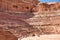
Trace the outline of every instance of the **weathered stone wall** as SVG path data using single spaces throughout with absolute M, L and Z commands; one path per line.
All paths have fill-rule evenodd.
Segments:
M 37 12 L 40 11 L 55 11 L 60 10 L 60 3 L 56 2 L 54 3 L 38 3 L 38 4 L 34 9 L 33 7 L 33 11 Z
M 33 17 L 29 19 L 26 20 L 27 22 L 35 28 L 39 28 L 37 29 L 42 30 L 42 33 L 45 34 L 59 34 L 60 32 L 59 28 L 60 30 L 60 16 L 59 12 L 54 12 L 56 13 L 48 14 L 37 14 Z M 50 12 L 49 11 L 49 13 L 50 13 Z
M 36 5 L 38 2 L 38 0 L 29 0 L 31 1 L 27 0 L 0 0 L 0 12 L 1 10 L 4 11 L 4 10 L 8 11 L 21 12 L 31 12 L 32 9 L 35 5 L 36 7 Z
M 38 35 L 38 36 L 42 34 L 60 34 L 60 3 L 48 4 L 50 3 L 38 3 L 38 1 L 36 0 L 18 0 L 20 1 L 16 0 L 0 0 L 0 26 L 3 30 L 4 31 L 8 31 L 12 33 L 11 35 L 15 35 L 17 38 L 21 38 L 20 39 L 25 37 Z M 37 4 L 38 4 L 38 5 L 37 6 Z M 4 33 L 4 35 L 5 35 L 5 34 Z
M 28 36 L 35 36 L 36 33 L 38 33 L 38 32 L 41 33 L 39 30 L 32 27 L 31 25 L 30 25 L 26 22 L 24 20 L 28 19 L 28 18 L 30 18 L 34 16 L 34 14 L 31 11 L 33 7 L 35 7 L 37 5 L 38 1 L 36 0 L 36 1 L 31 0 L 30 2 L 29 0 L 0 0 L 0 26 L 3 29 L 1 31 L 3 30 L 3 33 L 1 32 L 2 34 L 1 34 L 3 38 L 5 38 L 5 39 L 2 39 L 1 37 L 0 38 L 1 40 L 15 40 L 15 39 L 18 40 L 19 37 L 20 39 L 25 37 L 28 37 Z M 5 34 L 7 36 L 6 33 L 4 33 L 5 32 L 7 31 L 10 32 L 11 34 L 7 33 L 8 34 L 8 37 L 5 37 Z M 2 34 L 4 34 L 3 36 Z M 14 36 L 12 37 L 12 36 Z M 15 37 L 17 37 L 15 38 Z M 8 38 L 9 37 L 9 38 Z
M 60 29 L 60 8 L 59 7 L 60 6 L 59 4 L 60 4 L 60 3 L 48 4 L 48 3 L 39 3 L 35 9 L 35 12 L 34 13 L 35 16 L 26 20 L 26 22 L 27 22 L 35 28 L 35 27 L 38 28 L 39 30 L 42 30 L 42 32 L 43 34 L 59 34 L 60 33 L 60 30 L 59 30 Z M 48 8 L 48 6 L 50 7 Z M 38 9 L 38 11 L 36 11 Z M 45 9 L 47 9 L 46 11 Z M 55 10 L 55 9 L 57 9 Z M 49 5 L 50 5 L 50 6 Z
M 10 32 L 8 31 L 4 31 L 4 29 L 0 27 L 0 40 L 17 40 L 18 38 Z

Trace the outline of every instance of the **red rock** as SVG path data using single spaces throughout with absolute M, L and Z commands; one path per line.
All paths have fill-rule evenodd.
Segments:
M 38 4 L 34 9 L 33 7 L 33 11 L 37 12 L 37 11 L 41 10 L 39 11 L 55 11 L 60 10 L 60 3 L 38 3 Z
M 18 40 L 18 38 L 11 33 L 12 32 L 6 31 L 4 31 L 0 26 L 0 40 Z
M 0 0 L 0 6 L 1 4 L 0 9 L 0 10 L 4 10 L 7 11 L 5 10 L 9 11 L 20 12 L 30 12 L 31 10 L 38 2 L 37 0 L 29 0 L 31 1 L 27 0 L 1 0 L 3 1 Z
M 41 34 L 60 34 L 60 30 L 59 30 L 60 29 L 60 22 L 59 21 L 60 21 L 60 16 L 58 16 L 56 12 L 51 12 L 51 11 L 57 11 L 60 10 L 60 3 L 49 4 L 49 3 L 38 3 L 38 1 L 36 0 L 35 2 L 34 0 L 31 1 L 31 0 L 25 0 L 24 2 L 23 0 L 19 0 L 18 2 L 17 0 L 2 0 L 2 3 L 1 0 L 0 0 L 0 4 L 1 6 L 0 6 L 0 10 L 1 12 L 0 12 L 0 27 L 4 29 L 4 31 L 3 30 L 1 34 L 4 39 L 3 40 L 7 38 L 4 37 L 4 35 L 6 35 L 6 34 L 11 32 L 12 34 L 14 34 L 16 37 L 20 37 L 21 38 L 21 37 L 35 36 L 35 35 L 41 35 Z M 40 15 L 41 14 L 41 10 L 44 14 Z M 35 17 L 34 14 L 31 11 L 33 11 L 35 13 Z M 36 12 L 40 14 L 37 14 L 37 17 L 35 12 Z M 9 31 L 9 32 L 5 33 L 6 31 Z M 23 12 L 23 13 L 19 13 L 19 12 Z M 6 12 L 6 10 L 9 10 Z M 50 15 L 50 14 L 53 14 L 53 15 Z M 29 22 L 31 22 L 30 25 Z M 26 14 L 25 12 L 27 12 Z M 38 24 L 38 22 L 40 23 Z M 4 35 L 2 35 L 3 33 Z M 36 8 L 35 5 L 36 5 Z M 31 18 L 29 19 L 29 18 Z M 26 20 L 28 20 L 26 21 Z M 34 22 L 36 22 L 34 23 Z M 57 27 L 57 26 L 59 26 Z M 0 37 L 0 38 L 2 38 Z M 8 4 L 7 3 L 8 3 Z M 38 4 L 38 5 L 37 4 Z M 33 9 L 33 10 L 32 10 Z M 14 12 L 13 12 L 14 11 Z M 48 11 L 49 11 L 49 12 Z M 31 12 L 31 13 L 30 13 Z M 48 13 L 47 12 L 48 12 Z M 60 13 L 60 12 L 59 12 Z M 56 14 L 56 15 L 55 14 Z M 33 16 L 34 16 L 34 17 Z M 35 23 L 36 23 L 36 24 Z M 35 25 L 34 24 L 35 24 Z M 38 24 L 38 25 L 37 24 Z M 9 37 L 9 36 L 8 36 Z M 14 39 L 13 40 L 14 40 Z
M 17 37 L 20 37 L 21 38 L 21 37 L 28 37 L 28 36 L 32 36 L 36 34 L 38 35 L 38 34 L 41 34 L 41 31 L 35 28 L 33 28 L 33 26 L 32 25 L 30 25 L 26 22 L 25 21 L 19 18 L 17 18 L 17 16 L 14 15 L 13 16 L 8 13 L 4 13 L 4 12 L 2 12 L 0 13 L 0 27 L 2 27 L 5 31 L 8 31 L 12 33 Z M 19 16 L 19 15 L 18 16 Z

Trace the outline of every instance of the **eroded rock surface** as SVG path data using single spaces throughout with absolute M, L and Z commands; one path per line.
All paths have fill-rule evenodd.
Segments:
M 8 31 L 12 33 L 13 34 L 12 37 L 13 35 L 17 37 L 17 38 L 21 38 L 31 36 L 35 36 L 35 34 L 39 33 L 37 32 L 41 33 L 38 29 L 34 28 L 26 22 L 23 20 L 25 20 L 34 16 L 34 15 L 31 10 L 32 10 L 33 6 L 34 8 L 38 2 L 37 0 L 0 0 L 0 6 L 1 4 L 0 9 L 0 27 L 3 28 L 4 31 Z M 3 37 L 4 37 L 4 36 L 3 35 Z M 4 39 L 3 38 L 3 40 L 4 40 Z
M 45 34 L 60 34 L 60 29 L 59 31 L 60 27 L 60 10 L 59 6 L 60 8 L 60 3 L 55 3 L 57 2 L 53 3 L 38 3 L 38 4 L 34 9 L 33 7 L 33 11 L 36 11 L 34 13 L 35 17 L 34 15 L 33 17 L 26 20 L 26 22 L 28 22 L 31 26 L 32 24 L 34 28 L 39 28 L 37 29 L 42 30 L 42 33 Z
M 8 31 L 4 31 L 3 28 L 0 27 L 0 40 L 18 40 L 18 38 L 10 32 Z
M 6 10 L 4 11 L 8 11 L 19 12 L 31 12 L 32 8 L 39 2 L 36 0 L 0 0 L 0 12 L 2 9 L 2 11 Z
M 38 3 L 38 1 L 36 0 L 0 0 L 0 6 L 1 4 L 0 9 L 0 26 L 3 30 L 4 31 L 8 31 L 12 33 L 12 34 L 18 38 L 20 38 L 20 39 L 25 37 L 39 35 L 37 36 L 44 34 L 60 34 L 60 10 L 59 12 L 60 8 L 60 3 L 52 3 L 54 4 L 47 3 Z M 2 34 L 1 35 L 4 37 Z M 38 5 L 37 6 L 37 4 L 38 4 Z M 4 34 L 5 36 L 5 33 Z M 3 38 L 3 40 L 4 40 L 4 39 Z M 6 40 L 7 40 L 7 39 L 6 38 Z M 13 38 L 13 40 L 14 40 L 14 39 Z
M 33 7 L 33 11 L 38 12 L 39 11 L 43 11 L 41 12 L 46 11 L 55 11 L 60 10 L 60 3 L 56 2 L 54 3 L 38 3 L 38 4 L 34 9 Z
M 28 23 L 21 19 L 24 17 L 20 18 L 16 18 L 19 16 L 11 15 L 8 13 L 4 12 L 0 12 L 0 27 L 2 27 L 4 31 L 8 31 L 15 35 L 17 38 L 22 38 L 30 36 L 33 36 L 41 34 L 41 30 L 39 30 L 35 28 L 33 28 L 33 26 L 28 24 Z M 20 16 L 21 16 L 21 15 L 20 14 Z

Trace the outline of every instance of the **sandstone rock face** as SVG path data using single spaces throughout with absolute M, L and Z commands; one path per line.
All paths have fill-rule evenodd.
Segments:
M 38 2 L 37 0 L 29 0 L 31 1 L 27 0 L 0 0 L 0 6 L 1 4 L 0 8 L 0 12 L 1 10 L 5 11 L 3 10 L 7 11 L 20 12 L 30 12 L 32 9 Z
M 49 6 L 48 4 L 44 3 L 38 3 L 38 4 L 34 9 L 33 7 L 33 11 L 47 11 Z
M 12 32 L 6 31 L 4 31 L 0 26 L 0 40 L 18 40 L 18 38 L 11 33 Z
M 26 22 L 23 20 L 25 20 L 34 16 L 33 12 L 32 14 L 31 12 L 32 8 L 39 2 L 36 0 L 37 1 L 30 0 L 32 1 L 24 0 L 0 0 L 0 6 L 1 4 L 0 9 L 0 27 L 3 28 L 4 31 L 9 31 L 10 32 L 18 38 L 21 38 L 31 36 L 35 36 L 35 34 L 39 33 L 37 32 L 41 33 L 39 30 L 34 28 Z
M 56 35 L 52 34 L 54 35 L 40 35 L 40 37 L 36 36 L 32 37 L 23 38 L 22 40 L 60 40 L 60 35 Z
M 5 39 L 8 40 L 10 40 L 4 36 L 6 35 L 7 36 L 5 32 L 8 31 L 7 34 L 11 35 L 9 34 L 10 32 L 12 36 L 15 36 L 18 38 L 21 38 L 19 39 L 30 36 L 34 36 L 38 35 L 39 37 L 39 35 L 50 34 L 60 34 L 60 3 L 38 3 L 38 1 L 36 0 L 0 0 L 0 26 L 2 30 L 1 31 L 1 35 L 4 39 L 3 40 L 5 40 Z M 16 40 L 14 39 L 16 38 L 12 37 L 11 40 Z
M 35 16 L 31 18 L 26 20 L 26 22 L 28 22 L 31 26 L 32 24 L 34 28 L 39 28 L 37 29 L 42 30 L 42 34 L 60 34 L 60 29 L 59 31 L 60 27 L 60 7 L 59 9 L 60 3 L 50 3 L 52 4 L 44 3 L 40 3 L 34 8 L 33 8 L 35 12 L 34 13 Z
M 15 35 L 16 37 L 21 39 L 22 38 L 30 36 L 33 36 L 41 34 L 41 30 L 39 30 L 35 28 L 33 28 L 33 26 L 28 24 L 28 23 L 21 19 L 25 19 L 22 17 L 23 18 L 19 18 L 21 15 L 20 13 L 20 16 L 17 12 L 16 14 L 19 16 L 9 14 L 9 13 L 4 12 L 0 12 L 0 27 L 3 28 L 4 31 L 8 31 Z M 15 14 L 15 13 L 14 12 L 14 14 Z M 22 15 L 22 16 L 23 16 L 24 15 Z M 28 16 L 27 15 L 27 17 L 28 17 Z M 25 16 L 25 18 L 26 18 L 26 17 Z
M 60 3 L 56 2 L 54 3 L 38 3 L 38 4 L 34 9 L 33 7 L 33 11 L 37 12 L 38 11 L 55 11 L 60 10 Z

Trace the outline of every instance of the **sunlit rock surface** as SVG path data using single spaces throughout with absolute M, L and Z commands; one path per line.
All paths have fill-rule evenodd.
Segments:
M 5 32 L 7 31 L 10 32 L 12 36 L 15 36 L 13 37 L 12 38 L 11 40 L 15 40 L 15 38 L 14 37 L 19 38 L 17 39 L 16 40 L 20 39 L 18 40 L 21 40 L 23 38 L 31 37 L 35 37 L 36 36 L 40 37 L 40 35 L 46 35 L 44 34 L 48 35 L 52 34 L 56 35 L 54 34 L 60 34 L 60 3 L 54 2 L 56 3 L 39 3 L 38 0 L 0 0 L 0 26 L 2 30 L 0 31 L 4 30 L 2 31 Z M 3 36 L 7 34 L 3 33 L 5 34 L 3 35 L 2 36 L 3 32 L 2 34 L 1 32 L 2 37 L 6 38 Z M 6 39 L 3 39 L 0 40 L 5 40 Z M 6 40 L 7 40 L 9 39 L 7 38 Z M 44 38 L 42 39 L 44 40 Z M 50 40 L 49 38 L 48 40 Z M 53 38 L 52 40 L 54 40 Z
M 30 12 L 34 6 L 37 6 L 35 5 L 39 2 L 36 0 L 0 0 L 0 12 L 2 9 L 2 11 L 6 10 L 4 11 L 8 11 L 19 12 Z
M 34 9 L 33 7 L 33 11 L 37 12 L 35 11 L 41 11 L 39 12 L 44 11 L 55 11 L 60 10 L 60 3 L 56 2 L 51 2 L 53 3 L 38 3 L 38 4 Z
M 32 37 L 29 37 L 21 39 L 22 40 L 60 40 L 60 35 L 56 35 L 52 34 L 53 35 L 40 35 L 40 37 L 36 36 Z M 19 39 L 18 38 L 18 40 L 19 40 Z
M 3 28 L 0 27 L 0 40 L 17 40 L 18 38 L 10 32 L 8 31 L 4 31 Z

